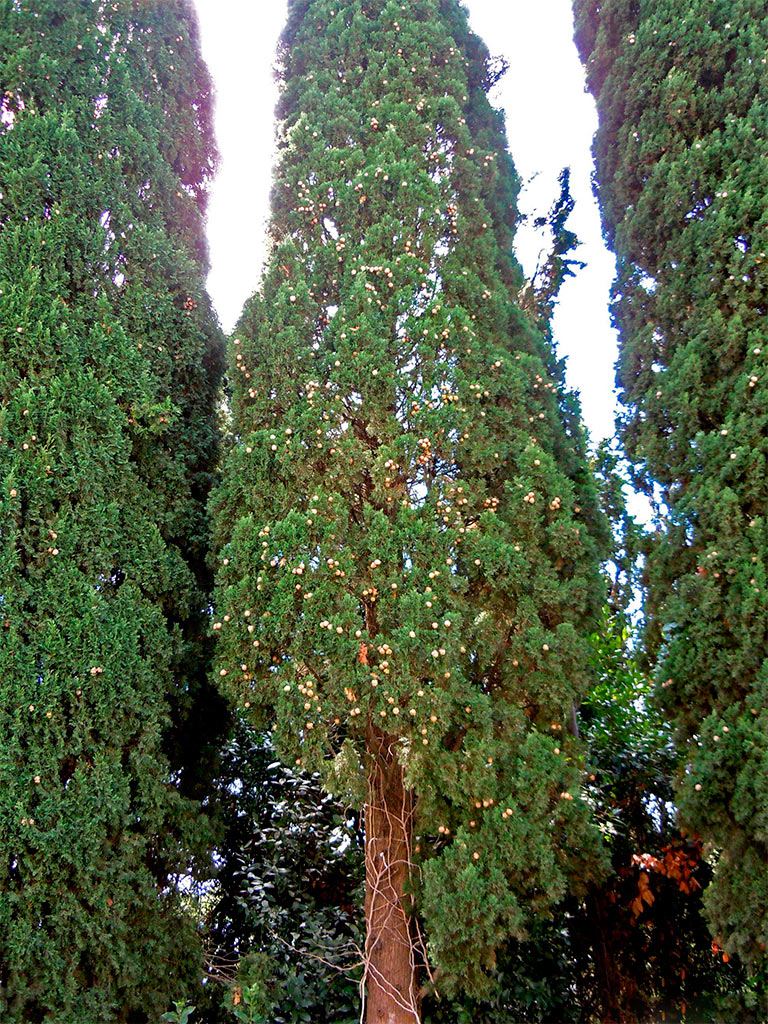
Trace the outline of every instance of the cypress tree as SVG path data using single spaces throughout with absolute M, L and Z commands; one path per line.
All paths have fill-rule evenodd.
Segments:
M 626 409 L 622 434 L 640 486 L 656 494 L 660 526 L 647 555 L 649 643 L 658 660 L 657 696 L 674 725 L 684 758 L 676 792 L 682 819 L 719 857 L 705 901 L 715 937 L 732 953 L 763 962 L 768 935 L 768 773 L 764 746 L 768 725 L 768 615 L 766 580 L 768 561 L 768 416 L 765 333 L 768 159 L 766 133 L 768 23 L 763 5 L 750 0 L 705 3 L 576 0 L 576 38 L 598 106 L 600 125 L 595 141 L 597 184 L 607 238 L 617 253 L 614 313 L 621 339 L 618 379 Z
M 218 675 L 226 690 L 270 727 L 283 758 L 322 777 L 327 788 L 364 810 L 366 838 L 366 981 L 368 1021 L 418 1021 L 423 985 L 485 991 L 499 944 L 516 935 L 563 894 L 572 876 L 589 877 L 593 839 L 585 802 L 579 799 L 579 747 L 568 728 L 588 679 L 585 631 L 600 602 L 596 502 L 582 455 L 583 437 L 547 338 L 516 303 L 524 279 L 511 251 L 517 182 L 505 145 L 502 120 L 486 100 L 495 69 L 455 0 L 419 0 L 407 6 L 385 0 L 294 0 L 282 40 L 279 153 L 273 191 L 270 256 L 260 288 L 247 305 L 230 345 L 234 442 L 213 507 L 219 561 L 217 603 Z
M 0 2 L 0 828 L 0 1015 L 4 1021 L 154 1021 L 175 994 L 192 991 L 202 973 L 194 923 L 183 911 L 175 880 L 202 867 L 210 830 L 190 794 L 202 790 L 195 770 L 188 769 L 191 711 L 203 694 L 206 530 L 204 508 L 215 452 L 215 401 L 218 331 L 203 289 L 206 260 L 202 218 L 214 154 L 210 125 L 210 87 L 200 56 L 194 11 L 187 2 L 27 4 Z

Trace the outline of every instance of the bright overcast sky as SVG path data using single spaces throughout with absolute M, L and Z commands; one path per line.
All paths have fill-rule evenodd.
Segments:
M 567 383 L 581 393 L 584 415 L 593 440 L 613 434 L 615 338 L 609 324 L 607 301 L 615 264 L 602 243 L 598 212 L 589 186 L 592 167 L 590 144 L 597 123 L 593 102 L 584 92 L 583 74 L 572 39 L 571 0 L 467 0 L 471 23 L 493 54 L 507 59 L 510 68 L 491 99 L 505 109 L 509 147 L 525 186 L 521 204 L 525 213 L 545 214 L 558 194 L 557 178 L 563 166 L 571 166 L 571 188 L 577 207 L 568 224 L 584 243 L 576 255 L 588 265 L 563 287 L 554 331 L 560 354 L 567 356 Z M 273 154 L 275 90 L 272 68 L 276 43 L 285 21 L 286 0 L 195 0 L 200 16 L 203 50 L 216 87 L 216 129 L 222 164 L 210 200 L 208 229 L 212 267 L 208 286 L 225 330 L 231 330 L 246 298 L 255 290 L 260 276 Z M 533 232 L 518 232 L 518 253 L 528 274 L 535 269 L 539 245 Z

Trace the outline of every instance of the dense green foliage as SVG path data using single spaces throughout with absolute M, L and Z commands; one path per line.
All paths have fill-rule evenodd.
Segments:
M 675 755 L 660 713 L 648 704 L 649 680 L 639 670 L 620 616 L 606 615 L 592 639 L 597 684 L 587 696 L 580 712 L 582 735 L 588 747 L 592 769 L 588 791 L 613 868 L 607 878 L 591 882 L 582 898 L 568 897 L 532 929 L 529 943 L 509 942 L 498 957 L 496 991 L 490 1000 L 463 1000 L 451 1005 L 430 1005 L 424 1019 L 431 1024 L 495 1024 L 499 1021 L 596 1024 L 657 1024 L 661 1021 L 693 1021 L 697 1024 L 762 1020 L 762 1014 L 754 1009 L 758 996 L 746 986 L 743 971 L 714 952 L 702 910 L 701 891 L 709 876 L 697 844 L 684 841 L 676 827 L 671 805 L 670 777 L 675 765 Z
M 323 1013 L 336 1024 L 352 1024 L 359 1019 L 358 998 L 360 971 L 361 926 L 358 893 L 363 873 L 358 818 L 337 805 L 313 778 L 279 763 L 269 741 L 240 721 L 222 756 L 217 782 L 218 801 L 223 811 L 222 841 L 217 845 L 216 858 L 219 864 L 214 888 L 206 898 L 207 910 L 203 923 L 210 979 L 222 983 L 208 985 L 209 1006 L 204 1009 L 206 1022 L 230 1020 L 234 999 L 251 989 L 252 1001 L 272 1024 L 298 1024 L 319 1019 Z
M 681 836 L 674 813 L 672 785 L 678 759 L 669 728 L 651 698 L 651 680 L 641 668 L 642 652 L 632 641 L 625 610 L 635 604 L 636 559 L 643 534 L 627 513 L 621 465 L 608 448 L 601 446 L 596 464 L 601 485 L 601 503 L 613 527 L 614 541 L 609 563 L 611 603 L 590 642 L 596 679 L 578 714 L 592 769 L 586 787 L 613 867 L 607 878 L 591 882 L 582 897 L 567 896 L 548 917 L 532 924 L 527 942 L 508 941 L 497 954 L 493 992 L 480 1000 L 463 993 L 452 999 L 425 998 L 422 1009 L 425 1024 L 496 1024 L 500 1021 L 653 1024 L 659 1021 L 756 1022 L 762 1019 L 760 984 L 713 945 L 702 911 L 702 893 L 711 875 L 698 844 Z M 354 840 L 354 820 L 320 796 L 313 781 L 270 761 L 272 751 L 242 730 L 231 745 L 220 782 L 227 810 L 227 836 L 215 901 L 208 922 L 216 951 L 231 962 L 246 955 L 239 982 L 253 978 L 252 1001 L 258 998 L 267 1020 L 316 1020 L 324 1015 L 338 1024 L 349 1020 L 350 977 L 328 970 L 328 962 L 349 966 L 338 945 L 360 924 L 349 894 L 363 880 L 359 846 Z M 291 986 L 286 990 L 280 948 L 287 935 L 306 955 L 290 956 Z
M 326 787 L 361 808 L 374 749 L 383 742 L 395 755 L 416 798 L 413 857 L 432 958 L 444 968 L 443 984 L 483 989 L 498 946 L 508 935 L 524 936 L 532 918 L 593 870 L 595 839 L 580 791 L 579 747 L 568 726 L 589 681 L 587 634 L 601 603 L 596 537 L 602 533 L 576 412 L 546 338 L 514 301 L 524 282 L 511 250 L 517 188 L 499 116 L 486 99 L 494 68 L 457 2 L 421 0 L 407 7 L 385 0 L 292 2 L 282 47 L 279 147 L 270 231 L 274 244 L 260 290 L 249 302 L 230 346 L 235 442 L 213 507 L 219 552 L 217 615 L 219 676 L 226 691 L 270 725 L 282 757 L 320 775 Z
M 658 698 L 673 723 L 683 756 L 676 796 L 684 823 L 718 856 L 715 875 L 705 898 L 714 934 L 729 952 L 762 962 L 768 940 L 768 764 L 765 739 L 768 732 L 768 471 L 768 381 L 765 343 L 768 158 L 766 144 L 768 23 L 763 5 L 755 0 L 708 1 L 694 5 L 681 0 L 576 0 L 576 38 L 598 106 L 600 125 L 595 142 L 598 188 L 606 234 L 618 257 L 614 312 L 621 342 L 618 378 L 627 409 L 622 434 L 640 486 L 657 491 L 660 529 L 648 547 L 648 642 L 658 661 Z
M 496 1024 L 500 1021 L 654 1024 L 659 1021 L 757 1022 L 763 1019 L 761 989 L 713 945 L 703 914 L 702 893 L 711 875 L 698 844 L 682 837 L 675 822 L 671 783 L 677 758 L 666 723 L 650 700 L 651 683 L 640 668 L 621 614 L 606 614 L 591 641 L 597 681 L 581 708 L 582 735 L 589 748 L 592 771 L 587 788 L 613 866 L 609 877 L 590 884 L 583 898 L 566 897 L 547 918 L 532 924 L 527 942 L 509 941 L 498 951 L 493 992 L 480 1000 L 461 993 L 452 999 L 424 999 L 424 1024 Z M 227 842 L 218 852 L 223 861 L 205 924 L 213 973 L 229 982 L 227 995 L 210 986 L 211 1006 L 197 1005 L 201 1022 L 230 1021 L 234 989 L 244 997 L 250 985 L 251 1000 L 265 1020 L 293 1024 L 325 1018 L 337 1024 L 352 1024 L 359 1016 L 354 1007 L 357 956 L 347 943 L 359 934 L 362 914 L 353 897 L 364 876 L 355 820 L 321 794 L 314 781 L 272 761 L 272 751 L 241 726 L 229 748 L 219 782 L 226 810 Z
M 215 401 L 218 331 L 203 289 L 206 255 L 202 218 L 214 157 L 208 76 L 200 59 L 194 11 L 186 2 L 109 3 L 1 0 L 0 5 L 0 774 L 0 1017 L 5 1021 L 91 1022 L 156 1020 L 174 995 L 198 983 L 200 955 L 192 921 L 182 913 L 174 879 L 197 869 L 211 832 L 192 796 L 204 791 L 189 748 L 199 759 L 212 713 L 201 726 L 195 708 L 205 696 L 206 497 L 215 455 Z

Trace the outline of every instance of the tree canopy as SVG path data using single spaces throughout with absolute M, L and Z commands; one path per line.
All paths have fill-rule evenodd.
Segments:
M 765 335 L 768 161 L 766 131 L 768 25 L 762 5 L 751 0 L 690 4 L 677 0 L 575 0 L 576 38 L 598 108 L 600 124 L 595 143 L 597 187 L 606 235 L 617 255 L 614 314 L 620 335 L 618 379 L 626 409 L 621 432 L 638 484 L 657 499 L 658 527 L 647 557 L 649 646 L 658 666 L 656 696 L 673 722 L 683 755 L 676 796 L 683 822 L 719 860 L 705 899 L 715 936 L 728 952 L 763 964 L 768 934 L 768 840 L 766 836 L 768 693 L 768 611 L 766 581 L 768 558 L 768 415 Z
M 200 955 L 193 921 L 181 911 L 176 879 L 203 868 L 211 832 L 197 802 L 203 780 L 189 753 L 190 736 L 203 745 L 208 724 L 194 723 L 205 688 L 206 497 L 215 463 L 219 331 L 204 289 L 207 255 L 203 228 L 206 188 L 214 167 L 209 78 L 200 58 L 195 14 L 188 3 L 4 2 L 0 4 L 0 733 L 0 1011 L 4 1021 L 98 1022 L 156 1019 L 177 991 L 199 984 Z

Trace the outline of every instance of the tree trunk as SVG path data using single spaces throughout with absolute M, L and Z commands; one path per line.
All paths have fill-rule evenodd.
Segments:
M 369 798 L 365 808 L 366 920 L 366 1024 L 417 1024 L 421 1021 L 417 958 L 411 917 L 411 899 L 405 892 L 410 873 L 413 807 L 413 793 L 405 789 L 403 771 L 398 762 L 395 748 L 396 738 L 374 729 L 369 740 L 369 752 L 374 759 L 369 781 Z
M 622 1024 L 625 1018 L 622 1008 L 622 979 L 611 945 L 614 921 L 605 912 L 603 895 L 599 889 L 591 888 L 587 895 L 585 907 L 588 917 L 588 926 L 591 933 L 590 943 L 592 948 L 593 960 L 597 990 L 596 997 L 597 1009 L 600 1014 L 600 1019 L 607 1024 Z

